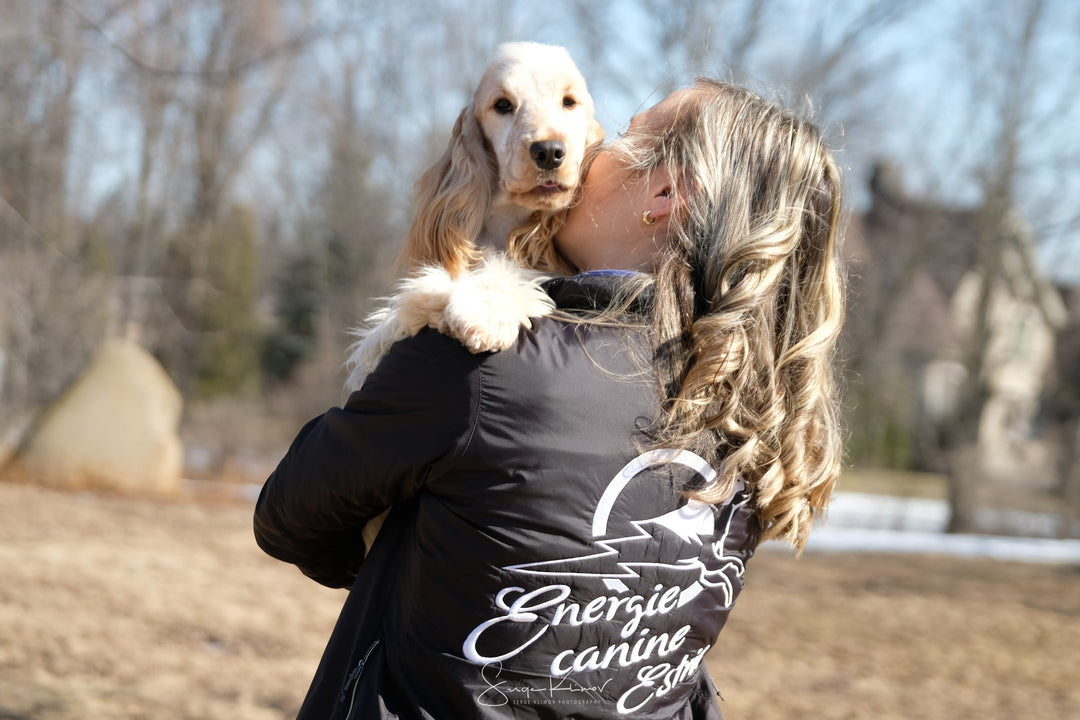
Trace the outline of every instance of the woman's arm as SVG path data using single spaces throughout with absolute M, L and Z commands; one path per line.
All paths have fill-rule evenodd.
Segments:
M 300 432 L 282 461 L 265 483 L 254 513 L 255 540 L 267 554 L 297 565 L 306 575 L 327 586 L 348 587 L 355 577 L 366 549 L 360 535 L 366 523 L 390 506 L 416 495 L 440 464 L 453 462 L 464 446 L 475 419 L 479 380 L 477 369 L 483 357 L 469 354 L 457 341 L 428 330 L 395 345 L 360 390 L 352 394 L 344 408 L 335 408 L 309 422 Z

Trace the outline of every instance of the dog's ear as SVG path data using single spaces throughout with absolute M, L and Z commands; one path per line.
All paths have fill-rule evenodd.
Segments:
M 452 131 L 449 150 L 453 156 L 452 161 L 453 170 L 464 175 L 475 175 L 486 180 L 491 180 L 493 154 L 487 148 L 483 131 L 476 114 L 475 104 L 470 104 L 459 114 Z
M 586 146 L 602 143 L 605 137 L 605 132 L 599 121 L 593 116 L 589 118 L 589 123 Z
M 468 105 L 460 114 L 454 126 L 448 147 L 438 162 L 423 175 L 416 185 L 414 216 L 399 263 L 411 269 L 427 264 L 436 264 L 446 268 L 454 278 L 467 271 L 480 256 L 474 240 L 480 235 L 490 205 L 493 183 L 497 172 L 492 155 L 486 147 L 482 130 L 476 117 L 474 105 Z

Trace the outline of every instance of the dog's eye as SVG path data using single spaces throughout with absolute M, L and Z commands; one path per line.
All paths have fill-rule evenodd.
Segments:
M 494 102 L 493 108 L 496 112 L 503 115 L 512 113 L 514 109 L 513 105 L 507 98 L 500 98 Z
M 566 95 L 563 99 L 563 107 L 569 109 L 574 107 L 578 104 L 575 98 Z

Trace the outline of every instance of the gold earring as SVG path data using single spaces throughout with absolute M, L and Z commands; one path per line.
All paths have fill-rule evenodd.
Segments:
M 650 226 L 654 225 L 657 221 L 657 219 L 651 216 L 651 210 L 647 209 L 642 213 L 642 221 L 645 225 Z

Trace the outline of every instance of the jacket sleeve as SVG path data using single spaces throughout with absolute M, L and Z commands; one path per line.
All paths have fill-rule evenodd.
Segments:
M 298 566 L 304 574 L 330 587 L 349 587 L 355 578 L 365 551 L 361 534 L 365 524 L 391 505 L 415 496 L 441 464 L 452 463 L 464 446 L 475 420 L 478 389 L 478 366 L 484 356 L 470 355 L 458 342 L 429 330 L 395 345 L 360 389 L 352 394 L 343 408 L 334 408 L 305 425 L 263 487 L 254 514 L 255 541 L 269 555 Z

